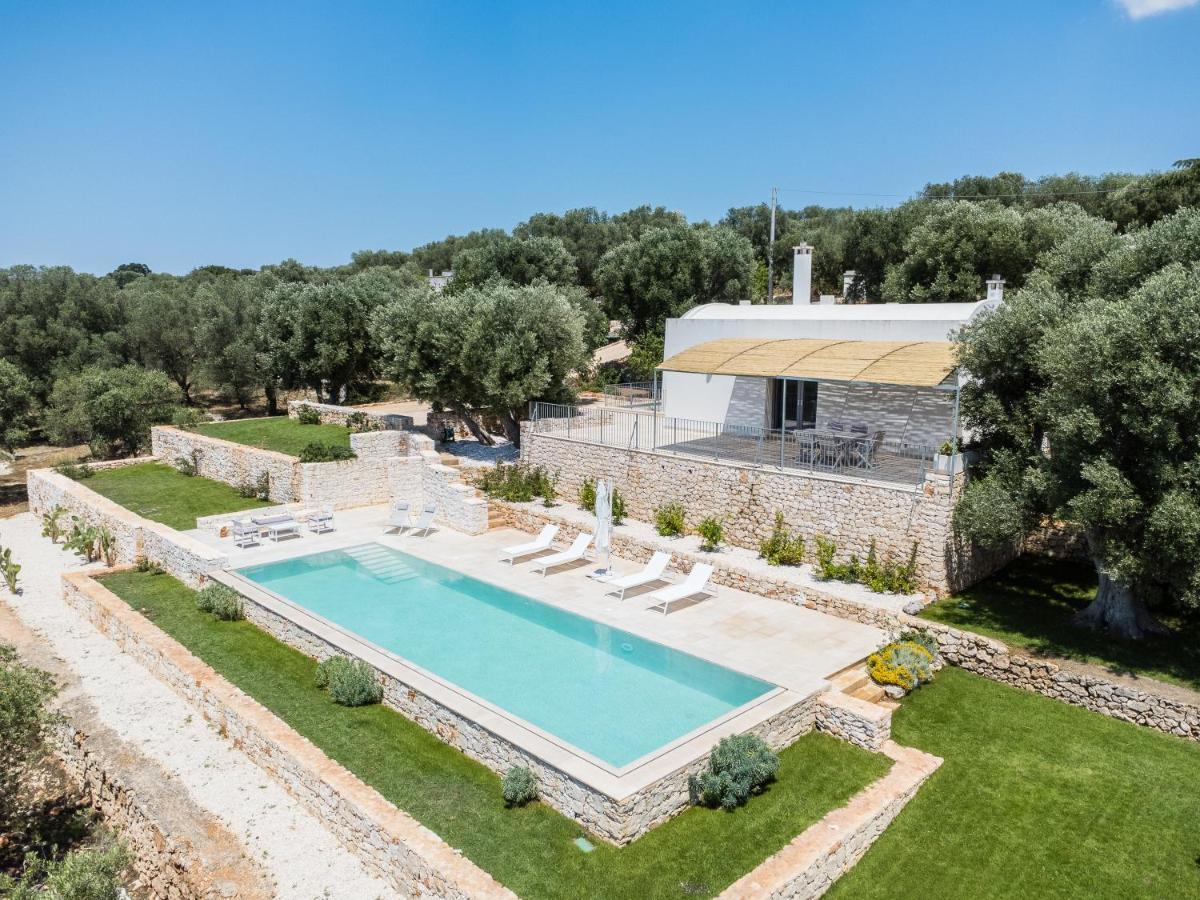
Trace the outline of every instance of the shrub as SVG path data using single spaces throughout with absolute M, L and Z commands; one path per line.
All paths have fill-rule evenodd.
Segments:
M 930 631 L 920 629 L 901 632 L 898 638 L 898 642 L 916 644 L 924 648 L 930 655 L 931 659 L 936 660 L 940 653 L 940 646 L 936 638 Z
M 192 429 L 201 424 L 212 420 L 211 416 L 193 407 L 181 407 L 174 412 L 171 420 L 171 424 L 178 428 L 185 429 Z
M 896 685 L 907 691 L 911 691 L 921 684 L 933 680 L 933 656 L 923 645 L 913 642 L 892 642 L 867 658 L 868 673 L 875 682 L 882 685 Z
M 625 518 L 625 501 L 618 488 L 614 487 L 612 497 L 612 508 L 613 524 L 618 525 L 622 524 Z
M 0 825 L 9 826 L 22 808 L 25 794 L 20 787 L 29 783 L 31 773 L 45 757 L 48 750 L 47 741 L 59 719 L 46 704 L 56 693 L 55 682 L 51 674 L 23 664 L 13 647 L 0 643 L 0 735 L 0 819 Z
M 94 470 L 91 466 L 85 463 L 81 465 L 69 463 L 63 463 L 55 466 L 55 471 L 67 477 L 77 481 L 92 477 Z
M 805 552 L 805 541 L 801 535 L 792 535 L 785 527 L 783 513 L 777 509 L 772 534 L 760 544 L 760 557 L 764 559 L 771 565 L 798 566 L 802 564 Z
M 299 409 L 296 418 L 297 422 L 302 425 L 317 425 L 321 423 L 320 413 L 313 407 L 306 405 L 302 405 Z
M 313 682 L 318 688 L 327 689 L 332 700 L 341 706 L 354 707 L 378 703 L 382 698 L 382 687 L 373 668 L 362 660 L 338 656 L 331 656 L 318 665 Z
M 241 597 L 229 587 L 221 584 L 209 584 L 199 591 L 196 598 L 197 609 L 212 615 L 219 620 L 226 621 L 236 621 L 244 619 L 244 605 Z
M 76 516 L 72 516 L 72 527 L 64 542 L 65 547 L 84 556 L 87 563 L 96 562 L 100 558 L 101 552 L 98 543 L 100 528 L 85 522 Z
M 107 566 L 112 567 L 116 564 L 117 543 L 115 537 L 107 526 L 99 526 L 95 531 L 97 558 L 103 557 Z
M 715 551 L 723 540 L 723 523 L 712 516 L 703 520 L 696 529 L 702 540 L 700 549 L 704 551 Z
M 658 534 L 662 536 L 677 536 L 686 534 L 685 508 L 680 504 L 672 503 L 659 508 L 655 512 L 655 524 Z
M 596 496 L 596 484 L 594 479 L 590 477 L 585 477 L 579 490 L 579 504 L 580 508 L 589 512 L 594 512 Z
M 131 861 L 129 854 L 120 843 L 105 847 L 72 850 L 59 860 L 50 860 L 31 853 L 27 855 L 20 880 L 16 882 L 0 874 L 0 895 L 10 896 L 15 900 L 116 900 L 127 895 L 123 888 L 122 874 Z
M 257 496 L 257 492 L 256 485 L 251 481 L 247 479 L 240 482 L 237 488 L 239 496 L 243 498 L 253 498 Z
M 10 593 L 14 595 L 17 593 L 17 577 L 22 567 L 12 560 L 12 552 L 11 548 L 0 548 L 0 572 Z
M 198 450 L 193 450 L 189 456 L 180 455 L 175 458 L 175 468 L 187 477 L 193 477 L 197 475 L 200 467 L 200 456 Z
M 56 505 L 42 516 L 42 536 L 50 538 L 53 543 L 57 543 L 62 534 L 62 517 L 66 514 L 67 510 L 60 505 Z
M 751 794 L 760 792 L 764 786 L 774 779 L 779 767 L 778 756 L 756 735 L 745 734 L 723 738 L 711 754 L 706 771 L 697 776 L 690 776 L 688 783 L 690 800 L 692 804 L 730 809 L 745 803 Z
M 264 470 L 257 477 L 255 483 L 255 497 L 260 500 L 270 500 L 270 473 Z
M 916 591 L 916 563 L 919 542 L 914 542 L 905 563 L 899 563 L 890 558 L 882 562 L 878 561 L 875 540 L 871 541 L 866 559 L 860 562 L 856 554 L 852 554 L 845 563 L 836 562 L 836 543 L 825 537 L 817 535 L 816 568 L 820 579 L 863 584 L 875 592 L 906 594 Z
M 538 788 L 536 779 L 532 771 L 528 767 L 520 766 L 512 766 L 506 772 L 502 779 L 502 792 L 505 803 L 509 806 L 521 806 L 538 798 Z
M 549 508 L 555 506 L 557 483 L 558 479 L 557 475 L 546 475 L 540 480 L 538 494 L 543 500 L 543 506 Z
M 360 411 L 356 411 L 347 415 L 345 423 L 350 430 L 355 433 L 361 433 L 374 431 L 379 429 L 377 421 L 369 417 L 365 412 Z
M 348 447 L 338 444 L 331 444 L 315 441 L 309 443 L 302 448 L 299 454 L 299 461 L 303 463 L 328 462 L 346 460 L 356 458 L 354 452 Z
M 510 464 L 500 463 L 493 467 L 481 470 L 476 479 L 476 485 L 488 496 L 511 502 L 526 502 L 538 497 L 553 496 L 555 488 L 554 480 L 542 467 L 532 467 L 518 463 Z
M 135 570 L 140 573 L 154 575 L 160 575 L 165 574 L 164 570 L 157 564 L 151 562 L 145 555 L 137 557 L 135 564 Z

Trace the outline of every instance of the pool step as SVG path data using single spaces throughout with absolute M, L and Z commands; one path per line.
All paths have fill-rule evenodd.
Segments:
M 383 548 L 361 548 L 346 551 L 349 556 L 380 582 L 388 585 L 401 583 L 417 577 L 417 573 L 406 563 Z

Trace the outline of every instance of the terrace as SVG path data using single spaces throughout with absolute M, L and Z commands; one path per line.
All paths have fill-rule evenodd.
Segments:
M 313 442 L 349 447 L 351 430 L 345 426 L 333 424 L 307 425 L 287 416 L 270 417 L 205 423 L 195 426 L 193 430 L 200 434 L 250 446 L 295 456 L 307 445 Z

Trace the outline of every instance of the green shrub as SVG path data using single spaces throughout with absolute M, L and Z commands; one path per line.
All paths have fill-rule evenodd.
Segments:
M 697 776 L 690 776 L 688 783 L 690 800 L 692 804 L 729 809 L 744 804 L 751 795 L 758 792 L 776 777 L 780 760 L 761 739 L 751 733 L 723 738 L 711 754 L 706 771 Z
M 776 510 L 774 525 L 771 535 L 760 543 L 760 557 L 764 559 L 771 565 L 800 566 L 803 562 L 805 551 L 805 541 L 801 535 L 792 535 L 785 527 L 783 513 Z
M 347 460 L 357 458 L 351 448 L 338 444 L 331 444 L 315 441 L 309 443 L 302 448 L 299 454 L 300 462 L 305 463 L 326 462 Z
M 72 516 L 72 527 L 64 542 L 65 547 L 84 556 L 86 562 L 90 563 L 99 560 L 102 552 L 99 543 L 101 531 L 99 527 L 87 523 L 76 516 Z
M 933 680 L 933 655 L 923 645 L 913 642 L 892 642 L 867 658 L 867 663 L 869 676 L 877 683 L 883 685 L 896 685 L 909 692 L 922 684 Z
M 14 595 L 17 593 L 17 577 L 22 567 L 12 560 L 12 552 L 11 548 L 0 548 L 0 573 L 10 593 Z
M 821 579 L 863 584 L 873 591 L 884 593 L 909 594 L 917 590 L 916 565 L 919 542 L 914 542 L 906 561 L 901 564 L 890 558 L 882 562 L 878 560 L 875 541 L 871 541 L 866 559 L 862 561 L 853 553 L 844 564 L 836 561 L 836 543 L 825 537 L 817 535 L 816 572 Z
M 232 589 L 222 584 L 213 583 L 206 586 L 197 593 L 196 604 L 198 609 L 212 615 L 219 620 L 226 621 L 236 621 L 244 619 L 244 606 L 242 598 Z
M 612 497 L 612 513 L 614 525 L 619 525 L 624 522 L 626 510 L 624 499 L 618 488 L 614 487 Z
M 320 413 L 313 407 L 307 405 L 303 405 L 299 407 L 296 418 L 297 422 L 302 425 L 319 425 L 321 422 Z
M 659 508 L 655 512 L 655 524 L 658 534 L 662 536 L 677 536 L 686 534 L 685 508 L 679 503 L 671 503 Z
M 382 698 L 383 690 L 374 669 L 366 661 L 339 656 L 331 656 L 318 665 L 314 679 L 316 687 L 328 690 L 331 699 L 340 706 L 355 707 L 378 703 Z
M 723 540 L 723 523 L 712 516 L 703 520 L 696 529 L 702 540 L 700 550 L 709 552 L 715 551 Z
M 193 450 L 189 456 L 180 455 L 175 458 L 175 468 L 187 477 L 193 477 L 197 475 L 200 467 L 200 456 L 198 450 Z
M 512 766 L 506 772 L 502 779 L 502 792 L 505 803 L 509 806 L 522 806 L 538 798 L 538 788 L 536 779 L 532 771 L 528 767 L 520 766 Z
M 537 497 L 547 498 L 555 495 L 555 480 L 542 467 L 533 467 L 517 463 L 510 464 L 500 463 L 493 467 L 482 469 L 476 478 L 476 485 L 488 496 L 511 502 L 527 502 Z
M 21 880 L 15 881 L 0 874 L 0 896 L 10 897 L 14 900 L 115 900 L 128 896 L 123 889 L 122 874 L 131 861 L 129 853 L 119 843 L 106 847 L 71 850 L 59 860 L 49 860 L 31 853 L 26 856 Z
M 378 423 L 364 412 L 360 411 L 356 411 L 346 416 L 345 425 L 354 433 L 361 433 L 374 431 L 379 429 Z
M 901 632 L 898 638 L 898 642 L 916 644 L 924 648 L 930 655 L 932 659 L 936 659 L 940 653 L 940 646 L 936 638 L 930 631 L 922 629 Z
M 62 534 L 63 529 L 62 518 L 68 511 L 60 505 L 56 505 L 42 516 L 42 536 L 51 539 L 52 543 L 57 543 Z
M 596 496 L 596 484 L 594 479 L 590 477 L 585 477 L 579 490 L 579 504 L 580 508 L 589 512 L 594 512 Z
M 211 416 L 194 407 L 181 407 L 174 412 L 171 419 L 171 424 L 178 428 L 188 430 L 193 429 L 199 425 L 212 420 Z
M 157 564 L 151 562 L 148 558 L 143 555 L 136 558 L 134 569 L 140 573 L 154 575 L 160 575 L 165 574 L 164 570 Z
M 81 465 L 69 463 L 63 463 L 55 466 L 55 471 L 67 477 L 77 481 L 89 478 L 94 475 L 94 469 L 86 463 Z

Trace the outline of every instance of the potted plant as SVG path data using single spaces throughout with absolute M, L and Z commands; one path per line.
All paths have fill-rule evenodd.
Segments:
M 939 447 L 937 452 L 934 457 L 935 471 L 939 473 L 949 473 L 951 469 L 951 465 L 957 455 L 957 446 L 955 442 L 947 440 Z M 954 464 L 955 471 L 961 471 L 961 465 Z

